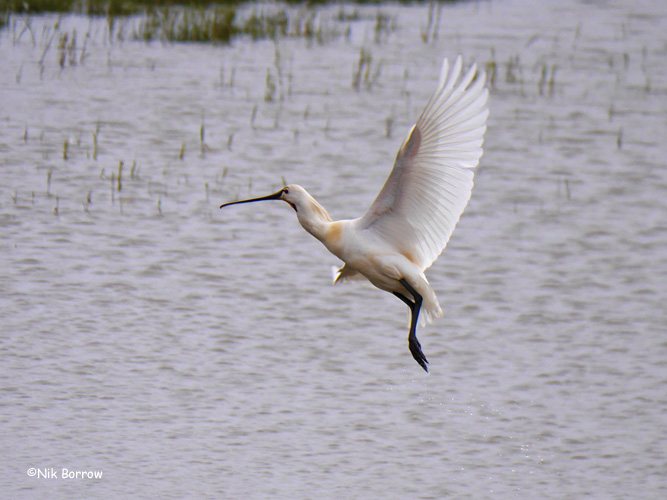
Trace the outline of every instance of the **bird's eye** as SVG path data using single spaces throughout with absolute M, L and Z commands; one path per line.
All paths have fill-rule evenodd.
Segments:
M 283 194 L 285 195 L 289 194 L 289 189 L 285 188 L 284 190 L 283 188 Z

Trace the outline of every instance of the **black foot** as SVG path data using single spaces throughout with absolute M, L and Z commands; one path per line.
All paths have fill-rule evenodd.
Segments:
M 425 356 L 421 348 L 420 342 L 418 340 L 416 336 L 409 336 L 409 348 L 414 358 L 423 369 L 428 373 L 428 366 L 427 368 L 428 361 Z

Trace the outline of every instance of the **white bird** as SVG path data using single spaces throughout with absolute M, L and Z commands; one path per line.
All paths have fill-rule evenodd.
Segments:
M 334 283 L 349 279 L 364 277 L 379 289 L 392 293 L 411 308 L 411 319 L 408 339 L 410 352 L 422 368 L 428 372 L 427 360 L 415 333 L 420 312 L 423 308 L 422 322 L 443 316 L 439 302 L 424 273 L 443 251 L 470 198 L 473 185 L 473 170 L 478 164 L 483 152 L 482 147 L 488 113 L 486 106 L 488 95 L 485 72 L 478 73 L 474 63 L 462 77 L 462 61 L 460 55 L 450 71 L 449 62 L 444 58 L 437 88 L 399 150 L 392 170 L 381 191 L 367 212 L 358 219 L 333 221 L 325 209 L 300 185 L 288 185 L 272 195 L 222 204 L 220 208 L 236 204 L 267 200 L 284 200 L 295 210 L 299 222 L 305 230 L 323 243 L 328 250 L 343 261 L 344 265 L 336 272 Z

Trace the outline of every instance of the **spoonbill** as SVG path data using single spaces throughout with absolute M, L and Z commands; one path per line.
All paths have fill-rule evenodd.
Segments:
M 357 219 L 333 221 L 326 210 L 300 185 L 287 185 L 275 193 L 262 197 L 226 203 L 219 208 L 237 204 L 271 200 L 283 200 L 294 209 L 299 222 L 306 231 L 322 242 L 327 249 L 345 263 L 334 274 L 334 283 L 364 277 L 378 288 L 393 294 L 409 307 L 411 315 L 408 343 L 411 354 L 420 366 L 428 372 L 427 361 L 416 335 L 417 324 L 422 310 L 421 325 L 443 315 L 439 302 L 424 273 L 441 254 L 470 198 L 473 185 L 473 170 L 478 164 L 483 152 L 482 147 L 488 113 L 486 102 L 488 97 L 485 72 L 478 72 L 475 63 L 462 75 L 462 60 L 460 55 L 451 69 L 446 57 L 443 62 L 437 87 L 399 149 L 393 168 L 380 192 L 366 213 Z

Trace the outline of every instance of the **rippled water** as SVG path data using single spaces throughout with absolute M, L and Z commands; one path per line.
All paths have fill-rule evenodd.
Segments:
M 667 498 L 667 353 L 665 299 L 667 292 L 667 121 L 667 9 L 661 0 L 592 2 L 515 0 L 443 6 L 436 35 L 423 42 L 429 7 L 383 6 L 359 9 L 361 19 L 337 23 L 338 6 L 322 11 L 325 40 L 237 41 L 229 47 L 132 42 L 133 19 L 116 24 L 111 39 L 105 20 L 50 16 L 14 18 L 0 34 L 0 169 L 0 389 L 0 488 L 3 498 L 624 498 Z M 239 196 L 268 194 L 287 181 L 302 184 L 338 218 L 358 217 L 370 204 L 389 171 L 397 147 L 435 85 L 440 58 L 460 54 L 483 65 L 496 61 L 485 150 L 472 199 L 443 257 L 427 272 L 446 314 L 419 334 L 432 371 L 426 376 L 407 351 L 406 307 L 388 294 L 364 286 L 330 287 L 330 268 L 337 260 L 299 227 L 289 206 L 269 203 L 219 212 L 216 206 Z M 368 79 L 357 92 L 351 84 L 363 46 L 372 56 Z M 78 48 L 60 64 L 59 36 L 76 30 Z M 102 479 L 62 478 L 62 470 L 103 472 Z M 377 12 L 390 15 L 389 29 L 375 34 Z M 29 477 L 30 469 L 55 470 L 56 477 Z

